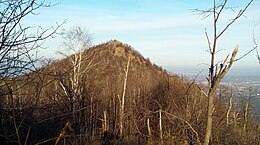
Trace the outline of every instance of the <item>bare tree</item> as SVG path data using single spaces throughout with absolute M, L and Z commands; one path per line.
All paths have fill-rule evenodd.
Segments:
M 0 85 L 0 93 L 3 98 L 4 87 L 8 86 L 8 92 L 4 95 L 13 97 L 15 91 L 11 84 L 20 78 L 14 78 L 17 76 L 25 74 L 23 73 L 28 73 L 36 69 L 35 63 L 39 58 L 37 53 L 38 49 L 42 48 L 42 44 L 43 44 L 45 40 L 53 36 L 62 24 L 57 24 L 57 26 L 45 29 L 40 26 L 36 29 L 32 26 L 25 26 L 22 22 L 25 18 L 31 15 L 37 15 L 37 10 L 44 7 L 46 8 L 54 6 L 50 3 L 46 3 L 45 1 L 27 0 L 1 0 L 0 3 Z M 16 119 L 17 115 L 15 113 L 12 113 L 13 122 L 16 134 L 16 143 L 22 144 L 22 140 L 19 133 L 22 122 L 18 122 Z M 11 103 L 9 107 L 14 112 L 16 111 L 15 103 Z M 30 131 L 30 128 L 24 142 L 26 145 Z M 13 98 L 10 99 L 13 101 Z
M 93 59 L 87 62 L 88 56 L 84 55 L 84 51 L 90 47 L 92 42 L 92 35 L 86 30 L 78 26 L 76 26 L 67 31 L 65 29 L 62 33 L 62 38 L 63 36 L 64 41 L 62 45 L 65 51 L 59 53 L 66 57 L 69 61 L 69 70 L 62 70 L 64 75 L 65 74 L 69 77 L 67 78 L 63 78 L 67 76 L 60 76 L 61 78 L 59 79 L 61 87 L 62 87 L 64 92 L 69 99 L 69 101 L 72 113 L 72 128 L 75 129 L 73 125 L 76 125 L 76 112 L 77 108 L 76 107 L 79 102 L 84 99 L 82 95 L 83 95 L 84 86 L 81 83 L 88 70 L 93 66 L 92 63 Z M 91 113 L 93 113 L 93 108 L 91 105 Z M 94 98 L 90 98 L 92 104 Z M 93 116 L 93 114 L 90 115 Z
M 250 0 L 245 7 L 240 10 L 239 11 L 235 16 L 235 17 L 230 20 L 223 28 L 218 30 L 218 25 L 220 18 L 220 17 L 224 10 L 230 8 L 226 5 L 229 1 L 230 0 L 226 0 L 218 2 L 216 1 L 218 0 L 213 0 L 213 8 L 206 10 L 200 10 L 196 9 L 195 11 L 200 13 L 207 17 L 213 14 L 213 34 L 212 39 L 211 41 L 207 31 L 205 32 L 211 57 L 209 72 L 208 79 L 207 77 L 208 83 L 208 90 L 207 95 L 208 99 L 207 114 L 207 122 L 204 141 L 204 145 L 208 145 L 209 144 L 212 132 L 212 124 L 213 120 L 214 104 L 213 102 L 215 93 L 218 87 L 220 82 L 224 77 L 230 69 L 232 65 L 235 60 L 235 57 L 238 51 L 238 44 L 234 49 L 232 54 L 230 58 L 228 54 L 227 56 L 221 64 L 217 63 L 216 62 L 216 54 L 219 50 L 217 46 L 218 42 L 218 40 L 234 22 L 240 18 L 245 12 L 251 4 L 252 4 L 253 0 Z M 242 58 L 237 59 L 238 60 Z
M 5 0 L 0 2 L 0 67 L 0 75 L 1 79 L 8 77 L 15 76 L 20 74 L 25 71 L 30 71 L 33 67 L 34 62 L 37 60 L 37 49 L 41 48 L 43 41 L 55 34 L 57 30 L 61 25 L 57 25 L 57 27 L 52 27 L 47 29 L 43 29 L 43 28 L 39 26 L 35 34 L 28 32 L 34 30 L 32 26 L 24 26 L 21 21 L 26 17 L 30 15 L 36 15 L 34 12 L 42 7 L 51 7 L 51 4 L 46 4 L 45 1 L 27 0 L 17 0 L 13 1 Z
M 123 86 L 123 90 L 121 98 L 120 99 L 120 95 L 119 97 L 118 95 L 120 104 L 119 119 L 119 132 L 121 137 L 123 134 L 123 124 L 124 120 L 125 108 L 125 100 L 127 85 L 128 74 L 129 72 L 130 62 L 131 58 L 129 56 L 126 68 L 124 71 L 125 71 L 124 82 Z

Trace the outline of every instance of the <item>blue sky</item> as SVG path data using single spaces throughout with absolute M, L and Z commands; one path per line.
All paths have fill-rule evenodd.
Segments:
M 66 24 L 61 28 L 68 29 L 73 26 L 78 25 L 87 29 L 93 34 L 94 38 L 93 43 L 98 44 L 114 39 L 121 41 L 130 45 L 146 57 L 147 57 L 155 63 L 173 72 L 187 74 L 196 73 L 203 69 L 207 70 L 207 65 L 209 62 L 209 56 L 205 34 L 205 27 L 210 35 L 211 33 L 212 19 L 211 17 L 204 19 L 192 13 L 191 10 L 196 8 L 205 9 L 212 6 L 212 2 L 208 0 L 118 0 L 53 0 L 52 3 L 60 3 L 52 8 L 43 8 L 39 10 L 40 15 L 29 17 L 25 20 L 26 24 L 40 25 L 44 27 L 48 27 L 67 19 Z M 240 45 L 238 56 L 242 55 L 253 47 L 252 38 L 253 29 L 256 22 L 260 21 L 260 1 L 256 0 L 244 15 L 247 15 L 236 22 L 219 41 L 219 47 L 222 51 L 217 54 L 218 60 L 223 60 L 226 55 L 232 51 L 236 44 Z M 260 66 L 255 56 L 255 52 L 235 64 L 233 69 L 250 69 L 260 73 Z M 57 37 L 47 41 L 45 45 L 49 48 L 40 52 L 47 57 L 56 57 L 58 56 L 54 53 L 60 49 L 61 40 Z M 239 10 L 239 7 L 245 5 L 248 0 L 230 0 L 229 6 L 234 7 L 234 10 Z M 227 20 L 230 20 L 235 13 L 228 9 L 223 15 L 220 27 L 224 25 Z M 260 38 L 260 25 L 255 28 L 256 37 Z

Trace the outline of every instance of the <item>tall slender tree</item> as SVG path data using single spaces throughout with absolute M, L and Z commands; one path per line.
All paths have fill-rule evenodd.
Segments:
M 208 78 L 207 77 L 208 83 L 208 90 L 207 95 L 208 99 L 207 110 L 207 122 L 204 141 L 204 145 L 208 145 L 210 143 L 210 139 L 212 134 L 213 116 L 214 108 L 215 110 L 214 103 L 214 96 L 217 89 L 221 81 L 225 76 L 230 69 L 232 65 L 236 60 L 235 58 L 238 51 L 239 45 L 237 45 L 233 51 L 231 56 L 227 55 L 227 56 L 222 63 L 216 63 L 216 54 L 219 50 L 217 45 L 219 39 L 230 27 L 236 21 L 242 16 L 251 4 L 252 4 L 253 0 L 251 0 L 247 3 L 245 7 L 239 10 L 239 11 L 222 29 L 218 29 L 220 19 L 222 15 L 223 11 L 229 8 L 227 5 L 229 1 L 229 0 L 220 1 L 214 0 L 213 1 L 213 8 L 211 8 L 207 10 L 200 10 L 196 9 L 195 11 L 200 13 L 207 17 L 211 15 L 212 13 L 213 19 L 213 34 L 212 39 L 211 41 L 207 31 L 205 32 L 208 44 L 208 46 L 211 58 L 210 59 L 210 64 Z M 241 58 L 237 59 L 238 60 Z
M 64 41 L 63 42 L 62 46 L 65 51 L 61 52 L 58 52 L 69 59 L 69 70 L 60 70 L 64 73 L 68 72 L 62 76 L 59 77 L 60 84 L 63 89 L 65 94 L 66 94 L 69 99 L 70 108 L 72 112 L 72 128 L 73 126 L 74 128 L 77 123 L 77 118 L 76 114 L 77 107 L 77 103 L 79 107 L 79 105 L 82 100 L 84 100 L 83 96 L 84 87 L 82 83 L 88 70 L 89 70 L 92 65 L 92 60 L 88 61 L 85 60 L 89 57 L 85 55 L 84 56 L 84 51 L 90 47 L 92 42 L 92 35 L 88 32 L 89 31 L 78 26 L 74 26 L 69 30 L 64 30 L 61 35 L 62 36 Z M 91 107 L 91 118 L 93 118 L 93 107 L 92 105 Z M 90 98 L 91 102 L 91 106 L 93 101 L 93 98 Z

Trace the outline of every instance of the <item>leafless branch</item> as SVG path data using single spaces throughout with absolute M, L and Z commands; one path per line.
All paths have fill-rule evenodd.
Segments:
M 204 19 L 208 17 L 212 14 L 212 8 L 208 9 L 203 9 L 205 10 L 197 9 L 191 9 L 191 12 L 196 15 L 200 15 L 198 16 L 202 17 L 202 19 Z
M 205 30 L 205 34 L 206 36 L 209 49 L 209 52 L 212 53 L 212 50 L 210 40 L 208 34 L 206 30 L 206 27 Z
M 65 22 L 61 24 L 57 24 L 57 26 L 45 29 L 39 26 L 35 34 L 28 34 L 28 31 L 33 30 L 33 26 L 22 26 L 21 21 L 29 15 L 34 15 L 36 10 L 42 7 L 49 7 L 54 6 L 50 3 L 45 3 L 45 1 L 27 0 L 18 0 L 16 1 L 1 1 L 0 4 L 1 8 L 0 29 L 0 65 L 1 63 L 0 74 L 1 78 L 10 77 L 18 75 L 24 72 L 28 72 L 35 68 L 34 67 L 33 64 L 38 60 L 37 49 L 41 47 L 43 42 L 48 38 L 53 36 L 57 31 Z M 34 56 L 33 54 L 34 50 L 36 52 Z
M 253 44 L 255 45 L 254 49 L 256 50 L 256 56 L 259 62 L 260 65 L 260 57 L 258 49 L 260 48 L 258 48 L 259 40 L 256 40 L 255 31 L 255 27 L 260 24 L 260 21 L 254 25 L 253 36 Z
M 238 58 L 234 60 L 234 62 L 238 61 L 245 57 L 253 51 L 256 50 L 257 52 L 257 46 L 254 47 L 254 48 L 250 50 L 246 53 Z
M 218 20 L 220 15 L 225 7 L 228 1 L 229 0 L 226 0 L 223 2 L 224 3 L 219 6 L 220 8 L 220 9 L 217 13 L 216 22 Z
M 73 112 L 69 112 L 69 113 L 62 114 L 47 118 L 42 120 L 36 123 L 39 124 L 40 124 L 47 121 L 52 120 L 56 118 L 58 118 L 71 115 L 73 114 Z M 75 111 L 78 112 L 79 112 L 87 109 L 91 107 L 91 105 L 84 107 L 77 110 Z
M 256 51 L 257 55 L 256 55 L 259 62 L 260 65 L 260 56 L 257 48 Z
M 232 24 L 237 20 L 237 19 L 241 17 L 248 8 L 252 3 L 254 0 L 250 0 L 250 2 L 242 9 L 237 13 L 236 17 L 231 20 L 231 22 L 229 22 L 226 26 L 217 36 L 218 39 Z M 228 0 L 224 0 L 226 1 Z

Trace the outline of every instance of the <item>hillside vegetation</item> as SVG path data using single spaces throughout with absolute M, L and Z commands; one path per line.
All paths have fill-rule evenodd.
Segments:
M 203 86 L 179 76 L 170 73 L 146 59 L 129 45 L 114 40 L 103 44 L 98 45 L 84 51 L 50 63 L 34 72 L 29 73 L 22 76 L 5 79 L 5 85 L 1 86 L 1 116 L 0 139 L 0 144 L 11 144 L 18 140 L 26 144 L 51 144 L 63 142 L 65 144 L 200 144 L 202 141 L 206 124 L 206 110 L 207 98 L 203 90 Z M 230 105 L 227 105 L 215 97 L 214 104 L 215 102 L 212 144 L 260 144 L 259 124 L 252 119 L 249 114 L 245 114 L 245 106 L 239 105 L 230 109 Z M 223 94 L 223 96 L 230 98 L 230 94 Z

